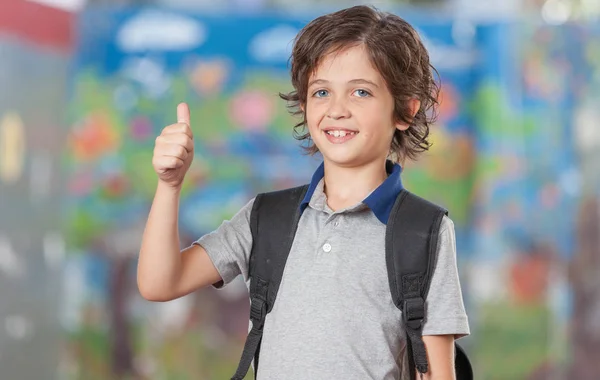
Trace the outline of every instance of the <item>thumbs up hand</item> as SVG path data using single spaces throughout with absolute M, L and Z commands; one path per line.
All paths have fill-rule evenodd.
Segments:
M 177 108 L 177 123 L 165 127 L 156 139 L 152 163 L 160 181 L 169 186 L 176 188 L 180 187 L 189 168 L 193 159 L 194 150 L 193 135 L 190 126 L 190 112 L 187 103 L 180 103 Z

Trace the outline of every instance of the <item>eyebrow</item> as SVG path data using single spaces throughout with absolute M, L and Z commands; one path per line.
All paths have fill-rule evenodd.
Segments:
M 361 79 L 355 79 L 348 81 L 348 83 L 355 84 L 366 84 L 371 85 L 377 88 L 379 88 L 379 84 L 378 86 L 375 82 L 369 81 L 370 80 L 359 78 Z M 329 81 L 322 79 L 317 79 L 310 82 L 309 82 L 308 86 L 309 88 L 314 85 L 317 84 L 326 84 L 330 83 Z

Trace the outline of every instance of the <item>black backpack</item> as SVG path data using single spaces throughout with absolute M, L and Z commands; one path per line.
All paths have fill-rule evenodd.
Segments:
M 436 259 L 439 230 L 443 217 L 448 211 L 402 189 L 396 200 L 389 218 L 386 231 L 386 261 L 391 293 L 395 305 L 401 310 L 406 331 L 411 380 L 416 376 L 415 367 L 421 374 L 428 371 L 428 363 L 422 336 L 423 319 L 425 314 L 425 303 Z M 248 335 L 237 371 L 231 380 L 243 380 L 254 358 L 255 374 L 258 370 L 260 345 L 266 315 L 272 310 L 282 278 L 286 261 L 292 245 L 300 216 L 300 204 L 306 193 L 308 185 L 299 187 L 261 194 L 255 198 L 250 220 L 253 242 L 249 265 L 251 306 L 250 310 L 251 330 Z M 473 376 L 471 365 L 464 351 L 459 345 L 455 344 L 455 364 L 457 380 L 472 380 Z

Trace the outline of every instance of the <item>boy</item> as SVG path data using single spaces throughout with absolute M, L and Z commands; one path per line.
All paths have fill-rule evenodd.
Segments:
M 406 344 L 400 311 L 392 302 L 386 269 L 385 254 L 386 223 L 393 204 L 402 187 L 399 163 L 429 148 L 427 138 L 438 91 L 426 51 L 414 29 L 399 17 L 364 6 L 357 6 L 317 18 L 306 26 L 296 38 L 291 61 L 293 92 L 282 96 L 303 119 L 295 128 L 307 128 L 308 132 L 298 137 L 309 142 L 308 152 L 323 154 L 323 163 L 314 175 L 302 206 L 302 214 L 273 310 L 267 315 L 260 351 L 259 379 L 378 379 L 397 379 L 406 376 Z M 224 286 L 241 273 L 248 282 L 248 264 L 252 243 L 249 221 L 253 200 L 215 231 L 203 237 L 180 254 L 177 226 L 179 190 L 194 153 L 188 107 L 182 103 L 177 108 L 178 123 L 165 128 L 156 141 L 153 163 L 159 177 L 158 186 L 143 238 L 138 267 L 138 286 L 143 297 L 155 301 L 172 300 L 209 285 Z M 437 260 L 428 297 L 423 337 L 429 362 L 425 379 L 453 379 L 454 339 L 470 334 L 457 273 L 453 223 L 445 216 L 440 229 Z

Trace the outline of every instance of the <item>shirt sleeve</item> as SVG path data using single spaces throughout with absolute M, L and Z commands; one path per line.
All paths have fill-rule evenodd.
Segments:
M 249 260 L 252 247 L 252 236 L 250 228 L 250 218 L 254 200 L 253 198 L 244 206 L 229 220 L 225 220 L 216 230 L 201 237 L 194 244 L 200 245 L 205 249 L 213 264 L 221 276 L 223 281 L 213 284 L 214 287 L 220 288 L 228 284 L 240 274 L 243 276 L 245 283 L 248 279 L 248 272 Z
M 458 272 L 456 256 L 456 246 L 454 225 L 451 219 L 444 216 L 440 229 L 440 234 L 438 242 L 438 248 L 437 260 L 431 282 L 430 288 L 426 302 L 426 313 L 423 330 L 423 335 L 455 335 L 455 340 L 470 334 L 469 324 L 464 305 Z

